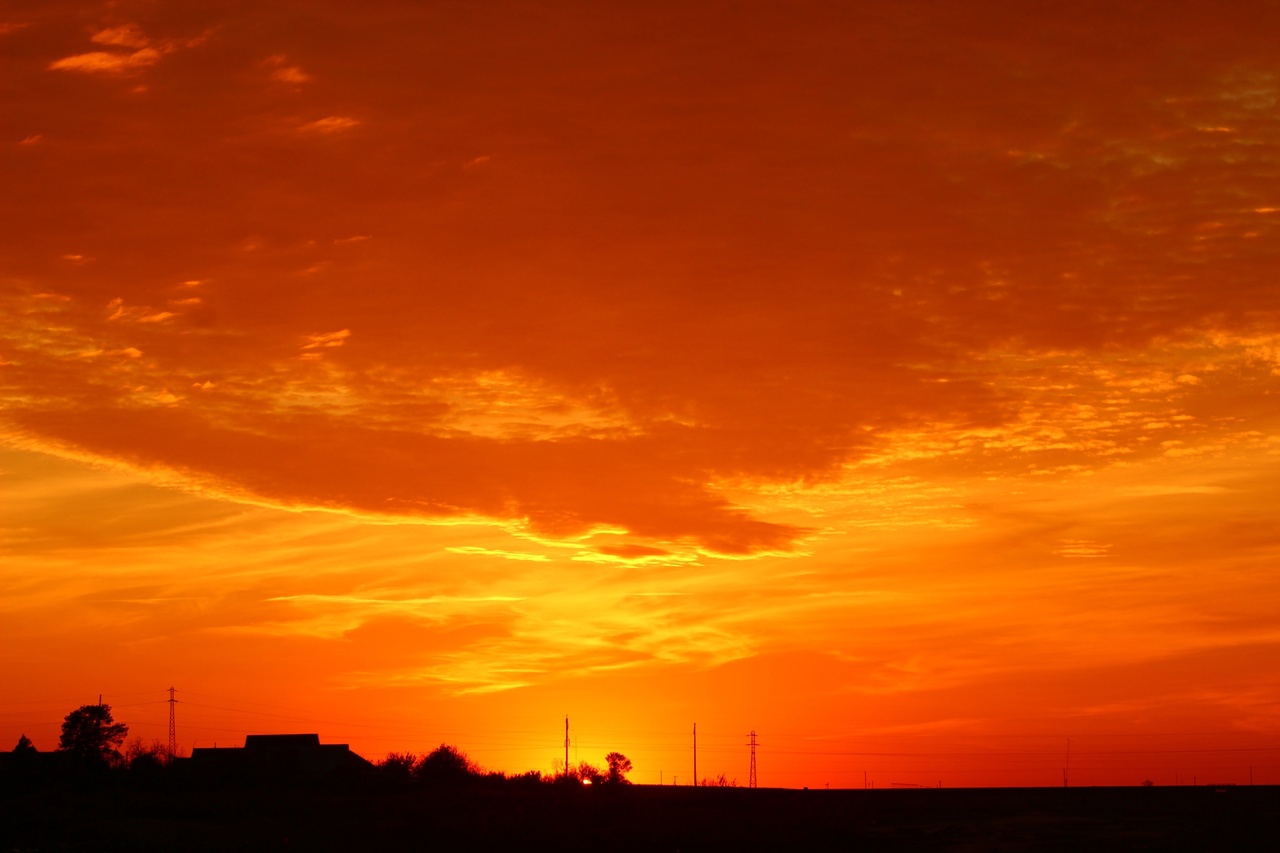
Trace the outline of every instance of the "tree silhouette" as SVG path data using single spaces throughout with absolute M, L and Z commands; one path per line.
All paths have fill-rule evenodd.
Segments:
M 606 778 L 604 774 L 598 767 L 586 761 L 581 761 L 575 769 L 572 774 L 581 782 L 585 784 L 600 784 L 604 782 Z
M 113 765 L 121 760 L 119 749 L 128 732 L 128 725 L 114 722 L 109 704 L 83 705 L 70 713 L 64 719 L 58 750 L 71 753 L 79 760 L 90 765 Z
M 30 739 L 23 733 L 20 737 L 12 752 L 17 755 L 27 755 L 36 754 L 38 751 Z
M 135 738 L 126 745 L 123 755 L 123 764 L 132 771 L 147 772 L 166 766 L 168 762 L 167 747 L 158 740 L 154 740 L 149 744 L 144 743 L 141 738 Z
M 457 783 L 480 775 L 484 772 L 479 766 L 469 759 L 467 755 L 456 747 L 442 743 L 438 748 L 422 758 L 412 772 L 421 781 Z
M 632 770 L 632 762 L 624 755 L 616 751 L 608 754 L 605 759 L 608 767 L 604 782 L 611 784 L 631 784 L 624 776 Z
M 412 778 L 419 763 L 418 757 L 408 752 L 402 753 L 390 752 L 378 766 L 384 778 L 395 783 L 402 784 L 406 783 Z

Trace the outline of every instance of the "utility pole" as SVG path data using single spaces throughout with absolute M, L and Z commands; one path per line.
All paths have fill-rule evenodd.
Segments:
M 752 730 L 749 735 L 750 737 L 750 763 L 748 787 L 754 788 L 758 787 L 756 758 L 757 736 L 756 731 Z
M 566 780 L 569 776 L 569 749 L 570 745 L 569 728 L 569 718 L 566 714 L 565 721 L 565 733 L 564 744 L 565 756 L 564 763 Z
M 696 787 L 698 783 L 697 768 L 697 734 L 696 721 L 693 725 L 693 785 Z
M 1064 788 L 1069 787 L 1069 781 L 1068 783 L 1069 773 L 1070 743 L 1070 738 L 1068 738 L 1066 744 L 1065 766 L 1063 771 L 1064 775 Z
M 168 752 L 168 762 L 172 763 L 176 755 L 176 721 L 175 708 L 177 701 L 175 697 L 175 688 L 171 686 L 168 690 L 169 694 L 168 702 L 169 706 Z

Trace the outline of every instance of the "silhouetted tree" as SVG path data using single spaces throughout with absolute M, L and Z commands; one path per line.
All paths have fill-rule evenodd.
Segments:
M 624 776 L 632 770 L 632 762 L 624 755 L 615 751 L 605 756 L 608 769 L 604 782 L 611 784 L 631 784 Z
M 122 759 L 118 748 L 128 734 L 128 725 L 114 722 L 109 704 L 83 705 L 70 713 L 64 719 L 58 750 L 71 753 L 87 765 L 114 765 Z
M 414 770 L 414 776 L 423 781 L 437 783 L 455 783 L 465 781 L 482 774 L 483 770 L 468 758 L 466 754 L 452 745 L 443 744 L 421 759 Z
M 601 784 L 605 782 L 606 778 L 604 774 L 597 766 L 593 765 L 586 761 L 581 761 L 575 769 L 573 774 L 581 783 L 597 784 Z
M 35 755 L 38 751 L 30 739 L 23 733 L 20 737 L 16 745 L 12 751 L 15 755 Z
M 158 740 L 154 740 L 149 744 L 144 743 L 141 738 L 135 738 L 125 746 L 123 761 L 126 767 L 132 771 L 148 772 L 165 766 L 168 762 L 167 747 Z
M 520 774 L 511 775 L 507 777 L 507 781 L 515 784 L 532 786 L 540 784 L 545 781 L 550 781 L 550 778 L 544 779 L 541 771 L 535 770 L 531 770 Z
M 400 753 L 390 752 L 378 766 L 384 778 L 397 783 L 406 783 L 413 777 L 415 770 L 419 763 L 419 758 L 411 753 Z

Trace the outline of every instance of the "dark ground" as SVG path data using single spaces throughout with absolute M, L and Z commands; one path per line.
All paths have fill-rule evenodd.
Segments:
M 141 790 L 120 786 L 9 791 L 0 800 L 0 852 L 83 850 L 541 850 L 847 850 L 1058 851 L 1140 850 L 1237 851 L 1280 850 L 1280 786 L 1231 787 L 801 791 L 638 786 L 585 789 L 535 785 L 431 789 L 363 790 L 233 789 Z

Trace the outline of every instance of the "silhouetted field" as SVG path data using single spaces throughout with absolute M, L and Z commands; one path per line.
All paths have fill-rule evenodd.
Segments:
M 222 788 L 207 790 L 144 790 L 119 786 L 8 792 L 0 803 L 0 851 L 87 850 L 423 850 L 510 849 L 700 851 L 762 849 L 1010 851 L 1141 850 L 1239 851 L 1280 849 L 1280 787 L 794 791 L 623 786 L 584 788 L 544 785 L 377 790 L 369 788 L 319 789 Z

